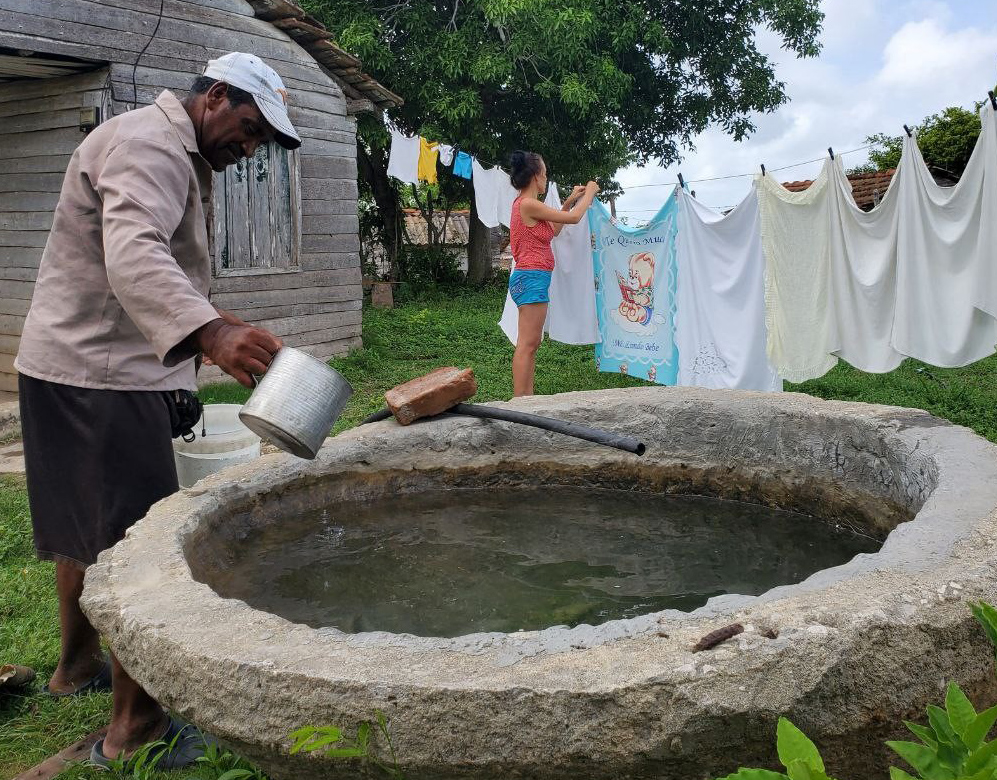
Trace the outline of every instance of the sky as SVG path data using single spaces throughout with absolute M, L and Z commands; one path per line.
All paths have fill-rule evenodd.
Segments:
M 748 193 L 752 180 L 750 175 L 710 182 L 695 180 L 757 172 L 761 163 L 782 182 L 812 178 L 820 170 L 820 161 L 779 171 L 774 169 L 826 156 L 829 145 L 839 154 L 865 145 L 865 137 L 881 132 L 893 135 L 901 133 L 903 124 L 915 125 L 925 117 L 954 104 L 970 108 L 997 84 L 997 0 L 824 0 L 823 49 L 817 58 L 797 59 L 781 49 L 779 37 L 764 29 L 759 36 L 759 47 L 776 65 L 776 77 L 785 83 L 789 101 L 772 113 L 753 116 L 757 131 L 739 144 L 719 130 L 708 130 L 696 138 L 694 151 L 686 151 L 681 162 L 666 169 L 656 165 L 624 168 L 616 174 L 626 193 L 617 200 L 617 215 L 638 222 L 653 215 L 672 187 L 646 185 L 675 182 L 679 171 L 701 202 L 717 208 L 732 207 Z M 843 155 L 846 169 L 867 161 L 866 149 Z

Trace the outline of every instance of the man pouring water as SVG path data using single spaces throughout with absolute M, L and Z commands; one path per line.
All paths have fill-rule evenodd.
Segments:
M 232 53 L 211 61 L 183 100 L 165 90 L 152 105 L 117 116 L 91 132 L 71 157 L 41 264 L 17 359 L 24 453 L 35 544 L 39 558 L 55 561 L 61 632 L 61 659 L 46 689 L 54 697 L 71 696 L 113 686 L 113 711 L 106 737 L 94 746 L 91 759 L 99 765 L 157 739 L 173 746 L 158 766 L 162 769 L 190 765 L 204 749 L 194 728 L 171 719 L 113 658 L 103 656 L 97 633 L 78 605 L 85 570 L 157 501 L 178 489 L 171 440 L 195 383 L 195 356 L 201 354 L 248 387 L 253 374 L 263 374 L 281 343 L 276 336 L 215 308 L 208 299 L 211 270 L 205 213 L 211 198 L 212 171 L 220 172 L 272 141 L 292 150 L 302 143 L 287 115 L 285 87 L 277 74 L 253 54 Z

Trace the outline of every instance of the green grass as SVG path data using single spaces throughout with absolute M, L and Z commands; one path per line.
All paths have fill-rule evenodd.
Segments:
M 383 405 L 384 390 L 442 365 L 472 366 L 479 382 L 477 401 L 507 399 L 512 395 L 511 370 L 512 347 L 497 326 L 505 290 L 497 287 L 408 303 L 392 310 L 364 310 L 363 349 L 332 361 L 357 390 L 336 430 L 346 429 Z M 0 477 L 0 663 L 13 662 L 34 666 L 43 682 L 53 670 L 58 656 L 57 608 L 53 585 L 53 566 L 34 559 L 24 480 Z M 997 356 L 961 369 L 934 369 L 910 360 L 889 375 L 868 375 L 842 363 L 822 378 L 787 388 L 826 398 L 917 407 L 971 428 L 992 441 L 997 441 Z M 0 695 L 0 778 L 11 777 L 99 727 L 108 718 L 110 696 L 96 695 L 57 702 L 39 694 L 40 681 L 32 694 L 20 696 Z M 592 348 L 545 342 L 538 355 L 536 391 L 541 394 L 646 384 L 642 380 L 594 371 Z M 232 383 L 212 386 L 201 392 L 205 402 L 243 402 L 251 391 Z M 216 779 L 220 771 L 209 768 L 151 775 L 150 780 Z M 115 776 L 80 767 L 64 772 L 62 780 L 93 780 Z
M 15 477 L 0 477 L 0 663 L 14 662 L 34 667 L 43 681 L 55 667 L 59 652 L 58 616 L 54 585 L 54 566 L 35 558 L 32 542 L 27 496 L 23 479 Z M 8 778 L 13 776 L 96 729 L 106 721 L 110 705 L 110 694 L 97 694 L 79 699 L 57 701 L 42 695 L 22 695 L 0 694 L 0 777 Z M 40 691 L 41 682 L 37 681 L 32 691 Z
M 474 401 L 508 399 L 512 394 L 511 363 L 513 348 L 497 326 L 505 288 L 493 287 L 477 291 L 464 291 L 451 297 L 437 296 L 389 310 L 365 309 L 363 332 L 364 348 L 330 362 L 350 381 L 356 391 L 335 430 L 347 429 L 383 406 L 383 393 L 393 386 L 445 364 L 474 368 L 480 390 Z M 823 377 L 797 385 L 786 384 L 786 389 L 825 398 L 921 408 L 970 428 L 997 443 L 997 355 L 961 369 L 937 369 L 910 359 L 890 374 L 866 374 L 842 362 Z M 537 357 L 536 393 L 541 394 L 648 384 L 641 380 L 614 374 L 597 373 L 593 366 L 593 347 L 566 345 L 545 340 Z M 207 403 L 243 403 L 251 391 L 232 383 L 207 386 L 200 394 Z
M 920 408 L 960 425 L 967 426 L 991 441 L 997 442 L 997 356 L 992 356 L 966 367 L 955 369 L 939 369 L 908 359 L 896 370 L 887 374 L 867 374 L 841 362 L 823 377 L 797 385 L 786 384 L 785 389 L 798 391 L 822 398 Z
M 497 326 L 505 295 L 504 288 L 490 287 L 482 290 L 461 292 L 450 296 L 439 295 L 388 310 L 367 308 L 364 313 L 363 336 L 364 348 L 329 362 L 354 386 L 355 393 L 335 428 L 336 433 L 353 426 L 366 416 L 384 406 L 384 392 L 394 386 L 444 365 L 473 368 L 478 382 L 477 402 L 509 399 L 512 395 L 511 366 L 513 347 Z M 535 390 L 539 395 L 569 391 L 647 385 L 643 380 L 616 374 L 597 373 L 594 368 L 592 347 L 565 345 L 547 340 L 538 351 Z M 251 391 L 233 383 L 206 386 L 199 394 L 207 403 L 243 403 Z

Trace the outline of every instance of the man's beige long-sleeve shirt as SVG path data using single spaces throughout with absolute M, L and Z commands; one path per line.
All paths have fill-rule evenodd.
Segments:
M 211 274 L 205 211 L 211 195 L 212 170 L 198 151 L 193 123 L 177 97 L 164 91 L 153 105 L 123 114 L 96 128 L 77 149 L 70 161 L 43 256 L 15 365 L 20 372 L 39 379 L 86 388 L 125 390 L 195 389 L 194 350 L 187 336 L 219 315 L 207 299 Z

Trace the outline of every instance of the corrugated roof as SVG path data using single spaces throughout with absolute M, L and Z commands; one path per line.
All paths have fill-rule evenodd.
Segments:
M 361 61 L 338 46 L 322 23 L 309 15 L 299 6 L 290 0 L 248 0 L 258 18 L 268 21 L 286 33 L 311 55 L 338 83 L 348 99 L 357 101 L 368 100 L 376 106 L 383 109 L 403 105 L 403 99 L 389 90 L 368 74 L 363 72 Z
M 883 196 L 888 188 L 896 169 L 863 173 L 851 174 L 847 177 L 852 186 L 852 193 L 854 201 L 859 208 L 865 211 L 871 210 Z M 788 190 L 795 192 L 804 191 L 812 184 L 812 180 L 785 182 L 783 186 Z
M 455 210 L 450 213 L 446 228 L 445 239 L 446 245 L 467 245 L 469 238 L 470 216 L 469 210 Z M 403 209 L 406 235 L 412 245 L 429 245 L 428 224 L 418 209 Z M 433 226 L 438 230 L 442 230 L 444 223 L 444 212 L 433 212 Z

